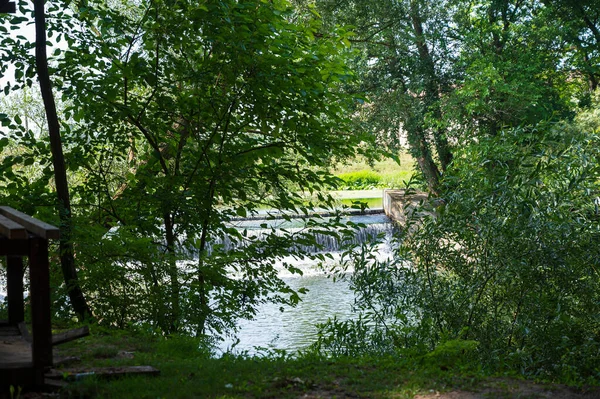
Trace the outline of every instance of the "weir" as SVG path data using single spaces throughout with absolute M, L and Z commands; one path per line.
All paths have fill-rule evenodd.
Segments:
M 296 248 L 310 253 L 327 252 L 338 252 L 348 245 L 359 245 L 373 239 L 382 234 L 386 236 L 386 240 L 390 238 L 394 229 L 401 229 L 405 227 L 409 218 L 418 217 L 428 214 L 433 214 L 437 201 L 431 201 L 427 193 L 413 190 L 399 189 L 384 189 L 382 196 L 383 208 L 363 209 L 347 209 L 345 219 L 364 226 L 357 229 L 355 235 L 350 239 L 342 243 L 333 235 L 319 233 L 315 233 L 316 245 L 311 247 L 297 245 Z M 278 232 L 294 233 L 307 228 L 302 221 L 311 218 L 323 218 L 334 217 L 335 213 L 330 211 L 314 212 L 307 214 L 287 214 L 266 210 L 248 217 L 240 217 L 232 219 L 230 226 L 240 231 L 245 230 L 249 239 L 261 241 L 274 234 L 284 236 Z M 221 246 L 227 252 L 244 246 L 244 244 L 228 236 L 212 238 L 207 249 L 210 254 L 216 245 Z M 196 259 L 199 254 L 191 251 L 186 254 L 191 258 Z
M 376 214 L 348 215 L 342 220 L 361 226 L 356 228 L 355 233 L 352 237 L 348 237 L 342 242 L 332 235 L 316 232 L 314 236 L 316 245 L 310 246 L 295 243 L 294 248 L 310 253 L 331 252 L 338 252 L 349 246 L 356 246 L 373 240 L 382 235 L 389 239 L 395 227 L 391 220 L 380 209 Z M 241 231 L 245 231 L 248 238 L 252 241 L 262 241 L 273 235 L 282 237 L 286 234 L 292 234 L 307 230 L 302 220 L 266 219 L 247 219 L 233 221 L 230 226 Z M 245 243 L 242 243 L 228 236 L 213 238 L 208 245 L 209 254 L 216 245 L 220 245 L 226 252 L 243 247 Z M 191 252 L 189 256 L 195 259 L 199 254 Z

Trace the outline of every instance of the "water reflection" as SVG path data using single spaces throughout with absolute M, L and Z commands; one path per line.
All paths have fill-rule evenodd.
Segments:
M 280 305 L 266 304 L 262 306 L 254 320 L 242 320 L 239 324 L 240 329 L 238 334 L 239 342 L 232 350 L 235 354 L 247 351 L 250 355 L 258 353 L 255 347 L 282 349 L 292 352 L 305 348 L 315 341 L 317 333 L 316 324 L 325 322 L 330 318 L 336 317 L 343 320 L 353 317 L 352 310 L 354 295 L 350 289 L 347 281 L 340 280 L 334 281 L 322 274 L 302 277 L 284 279 L 294 290 L 305 288 L 309 290 L 307 294 L 302 296 L 302 301 L 294 308 L 285 306 L 283 312 L 280 311 Z M 220 351 L 227 351 L 234 343 L 234 339 L 227 339 L 220 347 Z

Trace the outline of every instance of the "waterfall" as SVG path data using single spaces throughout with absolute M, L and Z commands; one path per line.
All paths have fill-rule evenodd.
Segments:
M 385 241 L 389 241 L 395 227 L 389 218 L 383 214 L 373 214 L 369 215 L 358 215 L 348 216 L 345 221 L 361 225 L 357 227 L 354 234 L 351 238 L 345 237 L 344 243 L 333 235 L 316 232 L 313 236 L 316 244 L 310 246 L 299 244 L 294 244 L 290 248 L 313 254 L 323 252 L 332 253 L 339 252 L 347 248 L 372 241 L 381 235 L 385 236 Z M 243 233 L 249 241 L 263 241 L 273 236 L 281 237 L 307 230 L 303 221 L 276 219 L 247 219 L 239 221 L 232 221 L 229 226 Z M 207 246 L 207 253 L 212 253 L 216 245 L 220 246 L 226 252 L 245 247 L 247 243 L 236 240 L 229 236 L 223 237 L 212 237 Z M 192 259 L 197 259 L 198 255 L 197 251 L 189 250 L 184 254 Z

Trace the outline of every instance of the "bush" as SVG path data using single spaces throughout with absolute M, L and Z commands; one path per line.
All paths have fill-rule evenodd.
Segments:
M 377 188 L 381 180 L 381 175 L 376 172 L 368 170 L 361 170 L 361 171 L 345 173 L 339 174 L 338 176 L 344 183 L 342 188 L 348 190 L 359 190 Z
M 355 271 L 351 283 L 357 294 L 356 306 L 363 314 L 362 320 L 369 328 L 363 330 L 362 340 L 376 337 L 382 347 L 394 346 L 398 350 L 434 351 L 446 342 L 470 342 L 478 362 L 492 370 L 511 370 L 531 376 L 556 378 L 568 383 L 600 381 L 600 279 L 598 273 L 600 262 L 600 218 L 593 202 L 600 192 L 600 141 L 597 118 L 595 126 L 589 127 L 589 118 L 585 119 L 587 128 L 583 130 L 577 125 L 540 126 L 536 128 L 517 129 L 469 143 L 457 152 L 452 167 L 444 176 L 444 197 L 435 217 L 420 220 L 411 234 L 403 236 L 393 258 L 384 261 L 352 253 Z M 329 347 L 335 346 L 329 337 Z

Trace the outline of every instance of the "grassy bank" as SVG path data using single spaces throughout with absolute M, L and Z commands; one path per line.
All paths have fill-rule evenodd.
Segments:
M 363 159 L 359 158 L 350 163 L 338 165 L 331 172 L 344 181 L 343 189 L 352 190 L 360 190 L 380 188 L 400 188 L 405 186 L 404 182 L 409 180 L 414 172 L 414 161 L 410 155 L 406 153 L 401 153 L 399 164 L 391 159 L 387 159 L 375 162 L 371 164 Z
M 524 389 L 530 393 L 543 390 L 570 394 L 553 397 L 586 397 L 583 393 L 560 386 L 541 385 L 513 379 L 486 377 L 476 366 L 444 364 L 425 358 L 374 357 L 370 358 L 346 358 L 328 359 L 313 355 L 292 358 L 277 352 L 265 357 L 252 357 L 226 356 L 217 359 L 201 346 L 198 340 L 184 337 L 167 339 L 117 331 L 103 332 L 93 330 L 92 336 L 55 348 L 59 356 L 78 356 L 82 361 L 63 370 L 64 375 L 92 367 L 106 366 L 149 365 L 160 369 L 159 377 L 131 377 L 108 381 L 91 376 L 70 384 L 61 396 L 76 398 L 309 398 L 437 398 L 520 397 L 512 395 Z

